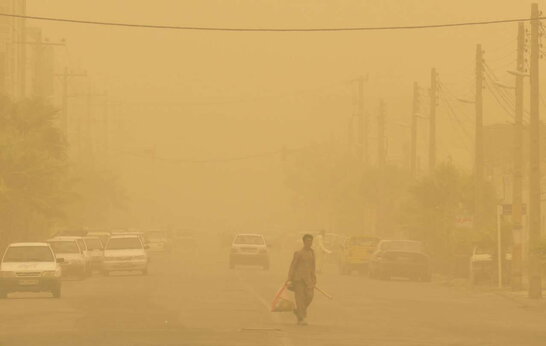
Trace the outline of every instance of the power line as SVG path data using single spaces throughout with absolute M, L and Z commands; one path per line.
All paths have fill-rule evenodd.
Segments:
M 340 27 L 290 28 L 280 28 L 266 27 L 262 28 L 252 27 L 245 28 L 229 27 L 199 26 L 185 26 L 144 24 L 134 23 L 112 22 L 52 17 L 34 16 L 4 13 L 0 13 L 0 17 L 6 17 L 45 21 L 79 24 L 135 28 L 152 29 L 178 30 L 197 31 L 214 31 L 237 32 L 330 32 L 353 31 L 376 31 L 399 30 L 433 29 L 440 28 L 460 27 L 497 24 L 523 22 L 528 22 L 534 20 L 545 20 L 546 17 L 540 17 L 532 19 L 528 18 L 519 18 L 477 21 L 463 22 L 420 25 L 377 26 L 349 27 Z

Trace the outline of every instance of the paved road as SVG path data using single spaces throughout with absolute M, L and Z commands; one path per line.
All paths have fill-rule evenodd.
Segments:
M 285 276 L 288 256 L 274 252 L 275 261 L 270 271 L 251 268 L 228 269 L 225 258 L 211 255 L 217 248 L 191 248 L 172 256 L 162 255 L 154 256 L 149 276 L 119 275 L 108 277 L 96 275 L 84 281 L 64 281 L 62 300 L 52 299 L 46 294 L 13 294 L 9 299 L 0 301 L 0 346 L 54 346 L 91 345 L 95 346 L 210 345 L 292 345 L 342 346 L 349 345 L 496 345 L 546 345 L 546 311 L 542 305 L 523 305 L 492 293 L 447 287 L 434 283 L 418 283 L 406 281 L 375 281 L 359 276 L 341 276 L 331 270 L 319 277 L 320 284 L 335 296 L 333 302 L 317 295 L 310 312 L 309 327 L 296 327 L 293 315 L 268 312 L 270 300 Z

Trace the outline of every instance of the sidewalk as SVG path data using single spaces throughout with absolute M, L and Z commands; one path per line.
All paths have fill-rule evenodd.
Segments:
M 532 299 L 528 298 L 528 293 L 526 289 L 516 291 L 512 291 L 509 286 L 500 288 L 494 285 L 483 284 L 477 285 L 471 285 L 467 279 L 461 278 L 449 278 L 445 276 L 435 275 L 433 278 L 433 282 L 443 286 L 452 288 L 472 290 L 486 293 L 490 293 L 512 301 L 525 308 L 531 308 L 546 311 L 546 282 L 542 283 L 545 287 L 543 291 L 543 299 Z
M 501 289 L 497 288 L 497 289 L 492 290 L 492 292 L 502 297 L 510 300 L 526 308 L 534 308 L 542 311 L 546 311 L 546 289 L 542 292 L 543 299 L 533 299 L 529 298 L 527 290 L 513 291 L 509 288 L 505 288 Z

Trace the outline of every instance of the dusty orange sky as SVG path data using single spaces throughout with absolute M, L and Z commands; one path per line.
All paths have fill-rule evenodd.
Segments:
M 412 83 L 416 81 L 428 88 L 431 67 L 437 67 L 442 82 L 458 97 L 472 98 L 475 44 L 484 44 L 486 61 L 504 83 L 512 83 L 512 78 L 505 71 L 513 68 L 515 58 L 516 24 L 430 30 L 375 32 L 296 33 L 249 33 L 174 31 L 118 28 L 28 21 L 30 25 L 39 25 L 52 40 L 67 38 L 68 52 L 58 51 L 59 58 L 67 56 L 71 66 L 87 69 L 98 89 L 107 89 L 112 97 L 123 104 L 120 109 L 125 120 L 126 143 L 128 147 L 156 146 L 161 156 L 200 159 L 237 156 L 300 146 L 334 137 L 342 140 L 346 137 L 347 121 L 354 109 L 350 80 L 360 75 L 370 75 L 366 90 L 366 108 L 374 121 L 380 97 L 385 99 L 388 112 L 389 160 L 401 163 L 410 132 L 403 125 L 409 122 Z M 137 23 L 203 26 L 246 27 L 328 27 L 406 25 L 526 17 L 530 14 L 530 1 L 461 0 L 457 1 L 420 0 L 333 1 L 319 0 L 254 1 L 194 1 L 184 0 L 132 1 L 110 0 L 76 1 L 65 0 L 49 1 L 28 0 L 28 14 L 33 15 Z M 158 172 L 171 214 L 181 212 L 169 206 L 181 204 L 188 207 L 183 213 L 200 218 L 213 214 L 229 223 L 236 223 L 246 215 L 234 215 L 234 210 L 244 210 L 263 217 L 279 209 L 288 197 L 283 189 L 279 163 L 274 159 L 220 165 L 163 165 Z M 451 156 L 458 163 L 469 168 L 471 141 L 445 112 L 439 110 L 439 161 Z M 149 170 L 150 164 L 124 158 L 125 176 L 130 186 L 151 186 L 150 177 L 134 172 Z M 505 122 L 511 119 L 486 95 L 485 123 Z M 465 130 L 472 133 L 473 106 L 455 104 Z M 424 134 L 427 130 L 425 121 L 419 130 Z M 424 136 L 419 145 L 427 145 Z M 546 1 L 538 1 L 544 9 Z M 239 208 L 231 208 L 235 200 Z

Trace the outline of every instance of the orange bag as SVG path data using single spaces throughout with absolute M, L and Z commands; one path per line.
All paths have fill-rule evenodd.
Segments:
M 292 298 L 290 293 L 287 289 L 287 285 L 285 284 L 278 290 L 273 300 L 271 310 L 273 312 L 292 312 L 295 308 L 295 304 Z

